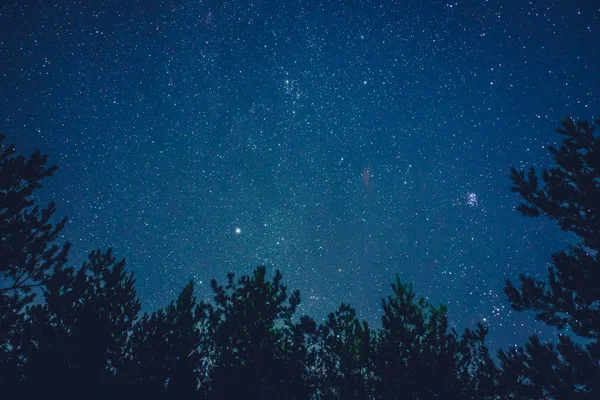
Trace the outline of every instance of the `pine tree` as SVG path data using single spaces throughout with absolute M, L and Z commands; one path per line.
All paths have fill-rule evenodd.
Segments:
M 258 267 L 251 276 L 243 276 L 236 282 L 233 274 L 229 273 L 226 287 L 218 285 L 214 279 L 211 283 L 215 296 L 215 305 L 211 313 L 210 320 L 215 349 L 212 363 L 209 396 L 215 398 L 306 399 L 310 396 L 308 386 L 304 381 L 306 353 L 306 345 L 293 342 L 303 336 L 294 334 L 294 326 L 292 318 L 300 301 L 300 296 L 298 290 L 288 296 L 287 287 L 281 283 L 282 275 L 277 270 L 272 281 L 266 280 L 266 268 Z
M 109 248 L 106 252 L 92 251 L 81 269 L 66 268 L 51 275 L 44 286 L 44 302 L 28 307 L 28 318 L 22 333 L 22 355 L 27 361 L 24 367 L 22 391 L 33 397 L 49 393 L 71 397 L 80 393 L 99 395 L 110 395 L 115 385 L 115 373 L 122 363 L 122 357 L 140 307 L 134 287 L 133 274 L 124 272 L 125 260 L 117 261 Z
M 373 360 L 375 380 L 373 386 L 375 398 L 382 399 L 411 398 L 419 399 L 456 398 L 491 398 L 494 392 L 493 379 L 495 369 L 489 357 L 487 349 L 483 344 L 487 330 L 480 324 L 475 332 L 468 330 L 461 337 L 453 330 L 449 330 L 445 306 L 434 307 L 422 298 L 417 300 L 411 285 L 403 284 L 396 276 L 396 283 L 392 285 L 394 294 L 382 300 L 384 314 L 382 318 L 382 328 L 378 331 L 375 339 Z
M 577 122 L 567 117 L 556 131 L 564 136 L 560 149 L 549 147 L 557 166 L 541 171 L 542 185 L 535 170 L 531 168 L 526 172 L 511 168 L 511 177 L 514 184 L 513 191 L 519 194 L 524 202 L 517 208 L 524 216 L 535 217 L 543 215 L 556 222 L 563 231 L 572 232 L 579 242 L 552 255 L 552 264 L 549 268 L 547 281 L 540 281 L 524 275 L 519 275 L 520 289 L 507 280 L 505 290 L 513 309 L 519 311 L 534 310 L 538 320 L 555 327 L 568 330 L 568 334 L 559 336 L 558 344 L 542 344 L 534 335 L 523 349 L 500 353 L 500 358 L 507 375 L 520 371 L 513 378 L 515 396 L 520 398 L 551 399 L 585 399 L 600 398 L 600 175 L 600 141 L 595 132 L 596 127 L 582 121 Z M 577 344 L 571 335 L 580 337 Z
M 372 359 L 372 338 L 371 331 L 367 323 L 357 319 L 355 309 L 343 303 L 336 312 L 330 314 L 325 322 L 318 327 L 318 341 L 315 346 L 315 364 L 313 368 L 318 372 L 318 384 L 315 391 L 319 399 L 369 399 L 372 395 L 373 374 Z
M 0 369 L 0 387 L 9 387 L 21 379 L 23 360 L 20 356 L 20 333 L 25 320 L 23 309 L 34 300 L 36 290 L 42 286 L 52 271 L 60 271 L 66 262 L 69 246 L 67 242 L 61 246 L 56 243 L 66 223 L 66 218 L 55 224 L 52 222 L 56 209 L 54 203 L 50 203 L 44 209 L 34 204 L 33 195 L 36 190 L 42 187 L 42 180 L 52 175 L 57 170 L 56 166 L 47 167 L 47 155 L 42 155 L 38 149 L 28 158 L 16 154 L 15 145 L 3 146 L 5 136 L 0 134 Z
M 206 380 L 206 361 L 210 348 L 207 327 L 209 306 L 202 302 L 198 303 L 193 293 L 195 284 L 191 280 L 184 288 L 177 299 L 164 308 L 150 314 L 146 313 L 135 325 L 123 367 L 118 373 L 119 384 L 123 391 L 137 397 L 166 398 L 191 398 L 198 395 L 199 386 Z

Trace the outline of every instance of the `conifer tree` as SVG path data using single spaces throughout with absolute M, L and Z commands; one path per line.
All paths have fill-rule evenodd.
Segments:
M 493 383 L 494 368 L 486 348 L 483 344 L 487 330 L 480 324 L 475 332 L 469 330 L 461 337 L 453 330 L 449 330 L 445 306 L 433 307 L 423 297 L 417 300 L 411 285 L 403 284 L 396 275 L 396 283 L 392 285 L 393 295 L 382 301 L 383 310 L 382 327 L 376 334 L 373 359 L 375 380 L 373 386 L 375 398 L 382 399 L 411 398 L 426 399 L 449 398 L 492 398 L 494 392 Z
M 136 396 L 157 398 L 190 397 L 196 395 L 201 384 L 206 378 L 206 359 L 210 349 L 207 333 L 208 314 L 209 306 L 202 302 L 198 303 L 193 293 L 195 284 L 191 280 L 184 288 L 177 299 L 164 308 L 150 314 L 146 313 L 135 325 L 122 370 L 117 372 L 122 389 Z
M 215 294 L 215 305 L 210 314 L 210 321 L 215 348 L 209 392 L 210 398 L 224 398 L 305 399 L 309 398 L 309 389 L 303 378 L 306 370 L 306 346 L 293 341 L 302 337 L 294 334 L 293 316 L 300 301 L 300 296 L 297 290 L 288 296 L 287 287 L 281 283 L 282 275 L 277 270 L 272 281 L 266 280 L 266 268 L 258 267 L 251 276 L 243 276 L 238 280 L 234 281 L 234 274 L 228 274 L 226 287 L 217 284 L 216 280 L 212 280 L 211 285 Z
M 325 322 L 318 327 L 318 342 L 316 346 L 315 368 L 319 373 L 319 385 L 315 388 L 319 399 L 369 399 L 372 395 L 373 374 L 372 359 L 372 336 L 370 328 L 366 322 L 358 320 L 355 309 L 348 305 L 342 303 L 337 311 L 330 314 Z
M 552 264 L 548 270 L 547 281 L 540 281 L 528 276 L 519 275 L 520 287 L 515 287 L 510 281 L 506 282 L 505 292 L 513 308 L 518 311 L 534 310 L 538 320 L 562 330 L 566 328 L 567 334 L 561 334 L 557 344 L 542 344 L 535 336 L 522 348 L 500 353 L 500 359 L 505 375 L 503 379 L 512 381 L 513 392 L 509 394 L 519 398 L 552 399 L 585 399 L 600 398 L 600 171 L 600 141 L 595 132 L 596 127 L 584 122 L 566 118 L 557 130 L 564 137 L 560 148 L 548 147 L 557 166 L 541 171 L 541 183 L 538 175 L 532 167 L 526 172 L 511 168 L 511 177 L 514 184 L 513 191 L 519 194 L 524 202 L 517 208 L 524 216 L 535 217 L 542 215 L 557 222 L 562 231 L 574 233 L 579 242 L 552 255 Z M 577 336 L 581 339 L 576 343 L 571 336 Z M 511 384 L 507 383 L 502 387 L 509 388 Z
M 46 393 L 62 394 L 70 397 L 80 393 L 110 394 L 115 384 L 114 375 L 120 365 L 125 348 L 140 306 L 136 293 L 132 274 L 124 272 L 125 260 L 117 261 L 109 248 L 105 253 L 98 250 L 90 252 L 88 261 L 79 269 L 67 268 L 54 272 L 46 281 L 43 292 L 44 302 L 28 308 L 28 322 L 23 326 L 22 355 L 26 360 L 22 382 L 23 392 L 31 396 L 42 395 Z
M 42 187 L 42 181 L 56 172 L 57 166 L 46 166 L 48 157 L 37 150 L 29 158 L 16 154 L 15 145 L 4 146 L 5 136 L 0 134 L 0 386 L 9 387 L 20 380 L 23 360 L 19 353 L 22 338 L 20 332 L 24 323 L 24 307 L 33 301 L 37 288 L 43 285 L 50 273 L 61 270 L 66 262 L 69 244 L 65 243 L 61 246 L 56 243 L 66 223 L 66 218 L 54 224 L 55 204 L 51 203 L 42 208 L 34 204 L 33 195 L 36 190 Z

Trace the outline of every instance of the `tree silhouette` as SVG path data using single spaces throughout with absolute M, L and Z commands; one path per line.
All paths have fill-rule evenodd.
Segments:
M 53 225 L 51 221 L 56 211 L 55 204 L 51 203 L 43 209 L 34 204 L 32 197 L 34 191 L 42 186 L 41 181 L 54 173 L 57 167 L 46 167 L 47 157 L 36 150 L 29 158 L 16 154 L 15 145 L 3 146 L 5 136 L 0 134 L 0 317 L 0 385 L 11 385 L 18 381 L 21 373 L 22 359 L 19 355 L 20 346 L 18 335 L 24 320 L 23 308 L 32 302 L 35 296 L 34 290 L 43 284 L 51 271 L 61 269 L 65 264 L 69 246 L 68 242 L 60 246 L 55 243 L 66 222 L 66 218 Z
M 448 398 L 486 398 L 488 394 L 493 395 L 493 364 L 483 343 L 487 332 L 480 324 L 475 332 L 468 331 L 460 338 L 454 330 L 449 331 L 447 321 L 445 306 L 434 307 L 421 298 L 416 301 L 412 285 L 402 284 L 396 275 L 396 283 L 392 285 L 394 295 L 382 300 L 384 315 L 382 319 L 382 329 L 377 333 L 374 348 L 374 370 L 376 379 L 373 386 L 375 398 L 382 399 L 411 398 L 425 399 Z M 478 380 L 485 384 L 479 385 Z
M 600 141 L 594 133 L 596 128 L 584 122 L 566 118 L 556 132 L 565 136 L 559 149 L 549 147 L 557 166 L 541 171 L 542 186 L 533 167 L 526 172 L 511 168 L 511 177 L 514 184 L 513 191 L 519 194 L 524 202 L 517 208 L 525 216 L 535 217 L 542 215 L 558 222 L 561 229 L 575 234 L 580 242 L 552 255 L 552 265 L 548 270 L 547 283 L 520 274 L 520 288 L 516 288 L 510 281 L 506 282 L 505 292 L 513 308 L 518 311 L 535 310 L 537 319 L 560 329 L 566 328 L 584 341 L 586 345 L 576 344 L 569 335 L 561 335 L 557 344 L 542 344 L 534 335 L 523 349 L 500 353 L 501 365 L 508 375 L 513 375 L 514 391 L 519 398 L 550 398 L 561 399 L 600 398 L 600 255 Z
M 315 344 L 315 353 L 314 368 L 318 373 L 318 384 L 315 390 L 320 399 L 369 399 L 372 395 L 371 391 L 373 378 L 372 358 L 372 342 L 371 331 L 367 323 L 359 321 L 356 317 L 356 312 L 354 308 L 342 303 L 336 312 L 330 314 L 325 322 L 318 327 L 318 340 Z
M 28 308 L 28 320 L 23 329 L 22 349 L 26 362 L 22 380 L 23 392 L 31 396 L 53 393 L 71 396 L 81 393 L 109 394 L 114 384 L 114 373 L 121 363 L 121 358 L 140 306 L 135 292 L 133 274 L 124 272 L 125 260 L 117 261 L 109 251 L 92 251 L 87 262 L 79 269 L 67 268 L 56 272 L 47 279 L 43 294 L 45 302 Z
M 309 389 L 303 378 L 306 368 L 306 346 L 302 343 L 296 343 L 302 336 L 293 334 L 294 328 L 292 318 L 300 301 L 300 296 L 298 290 L 288 296 L 287 287 L 281 283 L 282 275 L 277 270 L 272 281 L 266 280 L 266 268 L 258 267 L 251 276 L 243 276 L 236 282 L 232 273 L 228 274 L 226 287 L 218 285 L 215 279 L 210 282 L 215 294 L 215 306 L 210 311 L 210 320 L 215 350 L 210 373 L 211 379 L 208 393 L 211 398 L 225 398 L 300 399 L 309 398 Z
M 597 357 L 590 353 L 590 349 L 576 344 L 565 335 L 559 336 L 558 344 L 542 343 L 534 334 L 524 346 L 499 352 L 499 361 L 502 372 L 498 386 L 498 394 L 500 398 L 531 399 L 598 399 L 598 368 Z
M 194 284 L 192 280 L 184 288 L 175 302 L 171 302 L 168 306 L 151 314 L 145 314 L 135 325 L 123 367 L 118 373 L 119 382 L 124 389 L 136 396 L 149 396 L 153 398 L 172 398 L 176 396 L 192 396 L 197 392 L 200 384 L 206 379 L 205 362 L 208 351 L 207 323 L 209 306 L 202 302 L 198 303 L 193 294 Z

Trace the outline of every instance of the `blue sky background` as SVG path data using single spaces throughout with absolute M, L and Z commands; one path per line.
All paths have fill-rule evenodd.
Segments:
M 390 285 L 396 273 L 430 301 L 448 305 L 451 322 L 459 331 L 483 321 L 490 327 L 489 346 L 495 348 L 518 344 L 536 330 L 551 340 L 553 333 L 533 321 L 532 315 L 512 313 L 501 288 L 521 272 L 544 277 L 551 253 L 566 246 L 570 239 L 548 220 L 524 218 L 515 211 L 519 199 L 510 190 L 509 167 L 551 166 L 547 148 L 561 139 L 553 130 L 566 115 L 590 121 L 598 117 L 600 78 L 600 6 L 594 1 L 217 1 L 172 1 L 50 1 L 3 2 L 0 8 L 0 128 L 23 154 L 39 148 L 61 167 L 39 195 L 42 201 L 56 200 L 60 215 L 70 216 L 64 237 L 74 244 L 71 261 L 78 266 L 90 249 L 113 247 L 117 256 L 126 258 L 146 310 L 155 309 L 175 297 L 190 278 L 195 280 L 200 299 L 210 297 L 208 282 L 213 276 L 223 280 L 226 272 L 249 273 L 258 265 L 281 269 L 290 288 L 300 288 L 303 301 L 300 311 L 321 319 L 344 301 L 356 307 L 361 317 L 377 327 L 381 313 L 380 299 L 391 293 Z

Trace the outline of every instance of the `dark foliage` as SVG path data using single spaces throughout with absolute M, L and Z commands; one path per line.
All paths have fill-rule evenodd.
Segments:
M 337 311 L 330 314 L 325 322 L 319 326 L 317 335 L 313 341 L 312 352 L 314 356 L 312 370 L 315 375 L 316 386 L 315 391 L 319 398 L 326 399 L 368 399 L 372 397 L 373 367 L 372 361 L 373 351 L 373 337 L 367 323 L 359 321 L 356 316 L 356 311 L 351 307 L 342 303 Z
M 305 346 L 297 342 L 298 336 L 293 334 L 294 328 L 292 318 L 300 301 L 300 296 L 298 290 L 288 296 L 286 285 L 281 284 L 282 275 L 277 271 L 272 281 L 266 280 L 266 268 L 258 267 L 251 277 L 243 276 L 236 282 L 233 274 L 229 274 L 226 286 L 219 286 L 213 279 L 211 285 L 215 293 L 215 307 L 210 310 L 211 332 L 215 348 L 214 357 L 212 361 L 209 395 L 213 398 L 230 398 L 301 399 L 310 397 L 307 385 L 303 381 L 306 351 Z
M 536 336 L 532 336 L 526 344 L 524 348 L 518 347 L 505 352 L 499 352 L 499 366 L 502 372 L 499 379 L 498 390 L 498 397 L 508 399 L 597 399 L 600 392 L 600 382 L 598 378 L 598 345 L 593 343 L 586 346 L 582 346 L 575 343 L 568 336 L 560 335 L 557 344 L 547 343 L 541 343 Z
M 0 224 L 1 228 L 0 253 L 0 294 L 26 293 L 28 296 L 23 297 L 21 306 L 31 301 L 33 297 L 31 290 L 43 284 L 43 281 L 52 270 L 65 264 L 69 245 L 65 244 L 61 247 L 54 243 L 67 222 L 66 218 L 53 226 L 51 220 L 56 210 L 55 204 L 51 203 L 43 209 L 34 204 L 32 197 L 33 191 L 41 187 L 42 179 L 49 177 L 57 170 L 56 166 L 46 167 L 47 156 L 41 154 L 39 150 L 33 153 L 28 159 L 20 155 L 16 155 L 14 144 L 2 148 L 0 155 Z M 3 143 L 5 135 L 0 135 L 0 147 Z
M 191 281 L 183 290 L 175 302 L 171 302 L 168 306 L 150 315 L 146 314 L 133 326 L 133 333 L 122 361 L 122 368 L 117 370 L 118 382 L 123 389 L 136 396 L 152 398 L 172 398 L 176 396 L 190 397 L 196 393 L 199 386 L 206 378 L 205 361 L 209 349 L 206 340 L 208 316 L 208 306 L 202 302 L 198 303 L 193 295 L 193 282 Z
M 477 379 L 489 385 L 493 383 L 494 367 L 483 344 L 487 331 L 481 324 L 475 332 L 468 331 L 460 338 L 455 331 L 448 331 L 445 306 L 433 307 L 422 298 L 417 301 L 410 285 L 402 284 L 397 277 L 392 287 L 394 295 L 382 301 L 384 313 L 382 320 L 383 328 L 378 332 L 375 343 L 374 368 L 375 382 L 373 386 L 376 398 L 381 399 L 406 398 L 431 399 L 444 398 L 488 398 L 488 388 L 478 384 Z M 489 394 L 493 394 L 493 390 L 489 390 Z
M 538 320 L 561 329 L 567 328 L 569 332 L 580 337 L 587 345 L 583 346 L 574 342 L 569 336 L 561 336 L 557 345 L 541 344 L 536 337 L 532 337 L 524 348 L 500 354 L 501 365 L 505 371 L 503 387 L 511 390 L 514 398 L 557 399 L 582 399 L 600 398 L 600 353 L 598 349 L 600 337 L 600 142 L 594 127 L 585 122 L 576 122 L 567 117 L 556 131 L 565 136 L 559 149 L 549 147 L 557 166 L 541 171 L 542 185 L 533 167 L 526 172 L 511 169 L 511 176 L 514 184 L 513 191 L 519 194 L 523 200 L 518 210 L 524 215 L 534 217 L 543 215 L 557 222 L 562 230 L 574 233 L 579 240 L 577 244 L 552 255 L 552 266 L 548 269 L 548 281 L 538 281 L 523 275 L 519 276 L 521 284 L 519 289 L 507 280 L 505 291 L 513 308 L 518 311 L 534 310 Z
M 3 146 L 5 136 L 0 134 L 0 365 L 0 384 L 10 384 L 18 380 L 21 369 L 19 332 L 24 322 L 23 308 L 32 302 L 35 296 L 34 290 L 40 286 L 52 271 L 60 271 L 66 261 L 69 246 L 66 242 L 62 247 L 54 243 L 67 222 L 66 218 L 56 224 L 51 222 L 55 212 L 55 204 L 51 203 L 43 209 L 35 205 L 32 196 L 33 192 L 42 186 L 41 181 L 55 172 L 56 166 L 46 167 L 47 157 L 36 151 L 28 158 L 16 154 L 14 145 Z
M 573 232 L 581 240 L 579 244 L 554 254 L 547 282 L 536 281 L 528 277 L 520 276 L 521 286 L 520 291 L 508 281 L 505 290 L 515 310 L 537 310 L 538 319 L 561 328 L 568 326 L 575 334 L 592 339 L 600 339 L 600 261 L 599 257 L 600 243 L 600 141 L 594 134 L 595 128 L 584 122 L 575 122 L 571 119 L 565 119 L 557 131 L 565 136 L 560 149 L 549 148 L 558 166 L 541 172 L 544 184 L 541 188 L 533 167 L 527 173 L 511 169 L 511 176 L 514 183 L 513 191 L 519 193 L 525 202 L 518 209 L 526 216 L 537 216 L 541 214 L 557 221 L 562 230 Z
M 23 378 L 23 392 L 41 396 L 48 391 L 74 395 L 87 391 L 99 394 L 107 393 L 114 383 L 114 372 L 120 364 L 124 348 L 140 307 L 136 294 L 132 275 L 124 272 L 125 260 L 118 261 L 108 252 L 94 251 L 78 271 L 69 268 L 51 276 L 44 287 L 45 302 L 29 307 L 27 314 L 29 318 L 23 329 L 22 349 L 26 359 Z

